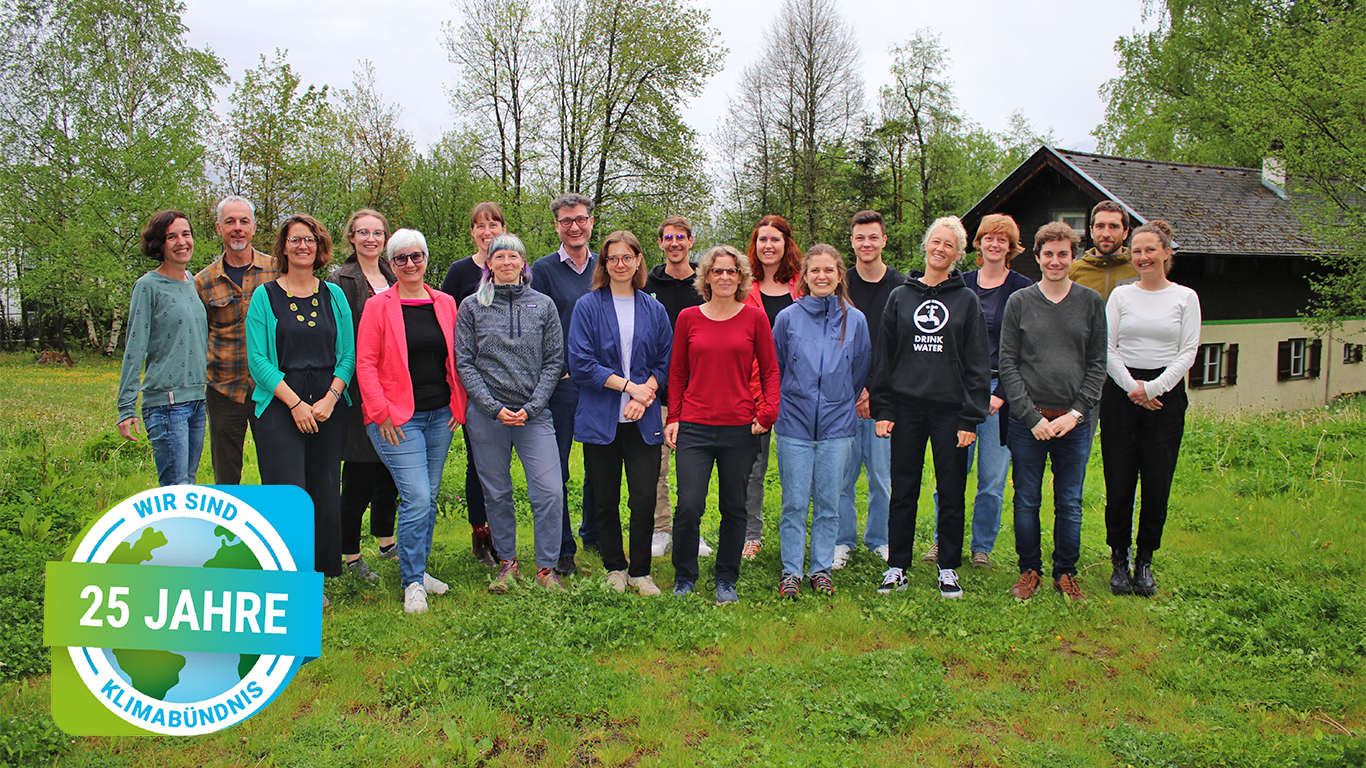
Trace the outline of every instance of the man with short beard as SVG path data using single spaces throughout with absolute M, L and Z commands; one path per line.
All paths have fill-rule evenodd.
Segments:
M 195 276 L 195 287 L 206 308 L 209 328 L 206 403 L 215 485 L 238 485 L 241 479 L 245 435 L 254 406 L 251 397 L 255 385 L 248 371 L 245 323 L 250 298 L 257 287 L 280 277 L 272 257 L 255 249 L 251 244 L 256 231 L 253 203 L 241 196 L 230 195 L 218 204 L 215 228 L 224 244 L 223 254 Z
M 1137 282 L 1140 277 L 1131 260 L 1130 249 L 1124 245 L 1128 238 L 1130 229 L 1128 212 L 1119 204 L 1111 200 L 1103 200 L 1092 209 L 1090 233 L 1093 247 L 1074 261 L 1069 275 L 1072 280 L 1101 294 L 1103 300 L 1108 301 L 1109 296 L 1116 286 Z

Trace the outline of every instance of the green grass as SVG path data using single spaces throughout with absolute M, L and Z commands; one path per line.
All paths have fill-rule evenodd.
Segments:
M 1345 766 L 1366 764 L 1366 600 L 1366 405 L 1356 401 L 1325 410 L 1275 416 L 1190 417 L 1163 547 L 1155 564 L 1161 590 L 1153 600 L 1109 596 L 1099 449 L 1094 452 L 1087 486 L 1081 567 L 1088 603 L 1071 607 L 1046 590 L 1026 604 L 1005 594 L 1015 577 L 1008 511 L 991 570 L 964 570 L 964 600 L 940 601 L 931 567 L 916 564 L 907 593 L 874 595 L 883 564 L 862 551 L 836 577 L 837 597 L 779 602 L 777 462 L 770 464 L 766 548 L 741 572 L 740 605 L 719 610 L 704 599 L 642 598 L 605 591 L 600 560 L 586 553 L 563 596 L 522 588 L 500 598 L 486 594 L 490 572 L 472 561 L 462 500 L 463 449 L 451 452 L 430 571 L 453 585 L 422 617 L 403 616 L 395 563 L 372 561 L 385 580 L 376 586 L 347 577 L 329 582 L 323 652 L 273 705 L 239 726 L 204 738 L 69 738 L 52 728 L 46 650 L 41 647 L 41 567 L 84 522 L 155 481 L 146 443 L 125 445 L 112 438 L 117 365 L 86 357 L 73 369 L 37 369 L 26 356 L 0 358 L 0 616 L 0 765 L 125 766 L 577 765 L 634 766 L 868 765 L 1001 766 Z M 523 494 L 519 540 L 528 555 L 532 537 Z M 654 563 L 657 582 L 672 581 L 668 558 Z M 710 513 L 703 530 L 713 542 L 717 518 Z M 920 525 L 916 554 L 928 543 L 928 526 Z

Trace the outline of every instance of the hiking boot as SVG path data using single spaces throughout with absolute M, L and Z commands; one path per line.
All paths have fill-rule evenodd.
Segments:
M 661 592 L 657 585 L 653 581 L 651 575 L 647 575 L 639 577 L 630 577 L 628 581 L 628 586 L 636 590 L 642 596 L 659 596 Z
M 443 595 L 448 591 L 449 587 L 446 583 L 433 577 L 424 571 L 423 578 L 423 586 L 425 591 L 430 594 Z
M 800 578 L 797 574 L 785 573 L 781 577 L 778 589 L 778 593 L 779 597 L 789 599 L 794 601 L 798 599 L 800 590 Z
M 1153 577 L 1151 567 L 1151 552 L 1140 550 L 1135 560 L 1132 584 L 1132 590 L 1134 594 L 1147 597 L 1156 594 L 1157 586 Z
M 1112 549 L 1112 574 L 1109 584 L 1112 595 L 1127 595 L 1133 591 L 1127 550 L 1120 550 Z
M 497 567 L 499 563 L 492 543 L 492 537 L 488 524 L 472 528 L 472 550 L 474 558 L 483 565 L 490 567 Z
M 516 583 L 518 575 L 518 565 L 516 560 L 506 560 L 501 562 L 501 567 L 499 572 L 488 588 L 489 593 L 500 594 L 505 593 L 513 587 Z
M 936 541 L 929 549 L 922 558 L 922 562 L 929 563 L 938 563 L 938 556 L 939 548 Z
M 1054 589 L 1057 593 L 1065 596 L 1073 602 L 1078 602 L 1087 600 L 1076 581 L 1073 575 L 1064 574 L 1054 581 Z
M 958 575 L 954 569 L 940 569 L 938 579 L 940 596 L 943 598 L 954 599 L 962 597 L 963 591 L 958 582 Z
M 884 572 L 881 582 L 877 589 L 878 594 L 886 594 L 894 591 L 904 591 L 907 587 L 907 581 L 903 568 L 891 567 Z
M 658 531 L 652 534 L 651 547 L 651 553 L 652 557 L 663 557 L 669 550 L 671 546 L 672 536 L 670 532 Z
M 535 578 L 535 585 L 549 591 L 563 591 L 564 588 L 556 569 L 550 568 L 544 568 L 539 570 Z
M 673 589 L 674 596 L 685 597 L 693 594 L 695 590 L 695 582 L 691 580 L 676 580 Z
M 834 554 L 831 567 L 832 570 L 839 570 L 845 567 L 852 552 L 852 548 L 845 545 L 837 545 L 834 549 Z
M 1020 600 L 1028 600 L 1034 595 L 1041 583 L 1041 578 L 1038 572 L 1031 569 L 1021 573 L 1017 582 L 1011 587 L 1009 591 L 1011 595 Z
M 818 571 L 810 575 L 809 578 L 812 590 L 817 594 L 829 596 L 833 596 L 835 591 L 830 573 L 826 571 Z
M 729 582 L 719 581 L 716 584 L 716 605 L 720 606 L 737 603 L 738 597 L 735 586 Z
M 757 556 L 761 548 L 761 541 L 757 540 L 745 541 L 742 551 L 742 558 L 746 560 L 754 560 Z
M 426 596 L 426 592 L 421 582 L 415 582 L 404 588 L 404 613 L 424 613 L 428 610 L 428 606 Z
M 609 571 L 606 577 L 606 584 L 614 591 L 620 593 L 625 592 L 627 586 L 628 576 L 627 571 L 623 570 Z
M 381 579 L 381 576 L 375 572 L 364 562 L 363 557 L 346 563 L 346 568 L 360 578 L 372 581 L 377 581 Z
M 989 554 L 985 552 L 973 552 L 971 556 L 971 562 L 974 567 L 983 568 L 991 568 L 991 562 Z

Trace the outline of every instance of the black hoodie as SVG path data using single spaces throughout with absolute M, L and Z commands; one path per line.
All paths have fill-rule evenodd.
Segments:
M 672 277 L 665 272 L 668 265 L 664 263 L 656 266 L 648 274 L 644 292 L 652 296 L 663 305 L 668 315 L 671 325 L 676 327 L 678 317 L 683 309 L 704 303 L 701 295 L 697 292 L 693 276 L 683 280 Z M 697 264 L 691 264 L 695 274 L 697 268 Z
M 961 409 L 959 431 L 972 431 L 987 418 L 990 392 L 990 358 L 987 326 L 976 293 L 967 288 L 960 273 L 955 270 L 945 281 L 932 287 L 921 282 L 922 272 L 912 272 L 906 283 L 892 290 L 882 316 L 879 341 L 875 348 L 869 387 L 872 417 L 879 421 L 895 421 L 896 403 L 904 398 L 918 399 Z

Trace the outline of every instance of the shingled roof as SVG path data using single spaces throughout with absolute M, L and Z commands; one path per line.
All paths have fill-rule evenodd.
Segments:
M 1182 251 L 1215 254 L 1264 255 L 1300 255 L 1324 251 L 1301 224 L 1295 202 L 1280 197 L 1263 183 L 1261 169 L 1214 166 L 1135 159 L 1042 147 L 975 207 L 973 213 L 985 205 L 993 205 L 1008 196 L 1047 164 L 1092 191 L 1097 199 L 1111 199 L 1124 205 L 1140 223 L 1160 218 L 1172 222 Z

